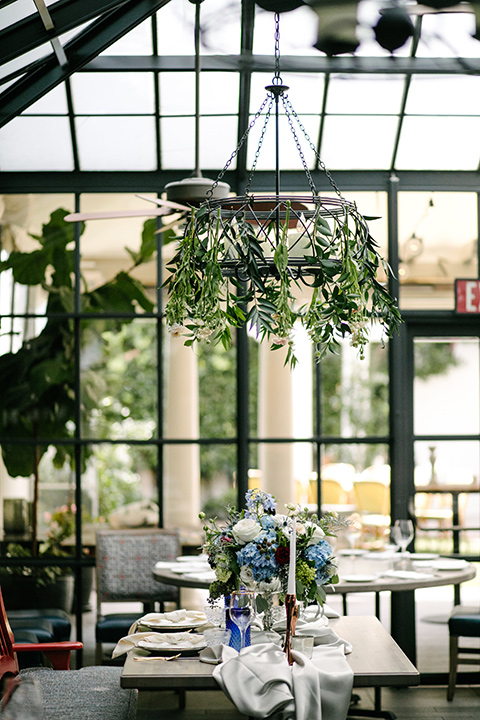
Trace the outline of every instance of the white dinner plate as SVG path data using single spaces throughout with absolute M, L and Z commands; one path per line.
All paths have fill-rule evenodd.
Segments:
M 441 570 L 446 571 L 463 569 L 468 567 L 468 562 L 461 559 L 440 558 L 437 560 L 432 561 L 432 567 L 437 570 Z
M 361 549 L 356 549 L 342 548 L 342 549 L 337 550 L 336 555 L 347 556 L 361 556 L 366 555 L 368 551 Z
M 422 561 L 435 560 L 439 558 L 439 554 L 433 553 L 410 553 L 410 557 L 412 561 Z
M 208 555 L 188 555 L 186 556 L 180 556 L 176 557 L 176 562 L 197 563 L 204 563 L 204 564 L 208 563 Z
M 339 578 L 345 582 L 358 583 L 366 583 L 375 581 L 378 577 L 375 575 L 349 575 Z
M 207 621 L 205 613 L 198 611 L 179 610 L 165 613 L 148 613 L 139 620 L 138 624 L 158 632 L 176 632 L 194 629 L 203 626 Z

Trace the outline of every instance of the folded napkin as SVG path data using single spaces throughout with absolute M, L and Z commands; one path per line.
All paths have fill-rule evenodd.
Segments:
M 187 625 L 189 624 L 206 623 L 206 616 L 204 612 L 191 610 L 180 609 L 174 611 L 163 613 L 149 613 L 145 615 L 136 622 L 139 624 L 146 623 L 160 627 L 170 628 L 179 624 Z
M 137 646 L 140 641 L 142 641 L 152 645 L 152 649 L 158 650 L 175 648 L 182 649 L 194 649 L 204 647 L 205 643 L 204 636 L 200 634 L 190 633 L 166 633 L 144 632 L 138 632 L 128 635 L 120 639 L 113 651 L 112 659 L 130 651 Z M 144 647 L 143 649 L 149 649 Z
M 249 646 L 238 654 L 231 648 L 224 647 L 222 655 L 223 662 L 214 668 L 213 676 L 227 696 L 242 714 L 262 718 L 273 716 L 277 720 L 310 720 L 320 717 L 324 720 L 345 720 L 350 702 L 353 683 L 353 672 L 346 661 L 343 653 L 339 648 L 323 647 L 314 650 L 314 657 L 310 660 L 300 653 L 293 651 L 294 664 L 289 666 L 285 653 L 273 644 L 263 644 Z

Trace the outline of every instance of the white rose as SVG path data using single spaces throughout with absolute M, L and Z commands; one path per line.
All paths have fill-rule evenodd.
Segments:
M 263 595 L 266 595 L 274 593 L 278 593 L 282 591 L 281 581 L 277 578 L 273 578 L 269 581 L 262 581 L 258 583 L 258 592 Z
M 247 566 L 242 566 L 240 569 L 240 583 L 248 590 L 256 590 L 256 583 L 253 577 L 252 569 Z
M 312 535 L 307 544 L 307 546 L 315 545 L 321 541 L 325 536 L 325 534 L 321 527 L 313 523 L 307 521 L 306 524 L 307 527 L 313 527 L 313 531 Z
M 235 524 L 232 528 L 232 533 L 236 541 L 241 544 L 245 544 L 254 540 L 259 535 L 262 530 L 261 526 L 252 518 L 244 518 Z

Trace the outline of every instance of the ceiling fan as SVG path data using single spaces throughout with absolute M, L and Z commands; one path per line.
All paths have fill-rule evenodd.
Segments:
M 137 194 L 136 197 L 158 205 L 158 208 L 147 209 L 72 213 L 66 216 L 65 220 L 70 222 L 109 219 L 140 217 L 160 217 L 172 215 L 176 216 L 174 221 L 168 224 L 164 224 L 156 233 L 162 233 L 179 225 L 189 214 L 192 207 L 197 207 L 207 199 L 207 193 L 211 200 L 227 197 L 230 189 L 229 184 L 202 177 L 199 160 L 200 144 L 200 6 L 203 0 L 189 0 L 195 6 L 195 20 L 194 29 L 195 51 L 195 168 L 191 177 L 167 184 L 164 189 L 166 194 L 166 200 Z

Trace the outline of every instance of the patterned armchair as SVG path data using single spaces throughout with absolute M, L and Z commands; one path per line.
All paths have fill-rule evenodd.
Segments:
M 142 615 L 138 612 L 106 614 L 102 614 L 102 603 L 123 602 L 142 602 L 145 612 L 152 611 L 157 602 L 163 612 L 165 601 L 179 603 L 179 589 L 156 581 L 152 572 L 156 562 L 162 560 L 174 560 L 180 553 L 180 543 L 177 531 L 154 528 L 153 529 L 99 530 L 96 535 L 96 581 L 97 603 L 96 640 L 96 662 L 99 666 L 102 662 L 102 643 L 116 644 L 120 638 L 127 634 L 132 624 Z

